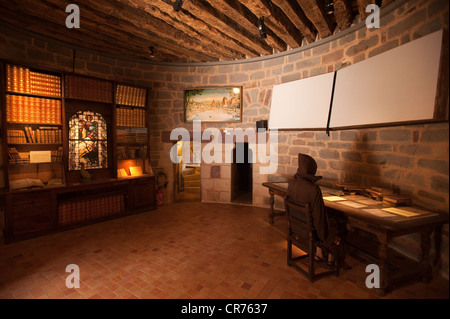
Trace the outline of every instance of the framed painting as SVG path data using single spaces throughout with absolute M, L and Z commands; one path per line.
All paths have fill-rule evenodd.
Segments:
M 184 96 L 185 122 L 192 122 L 200 119 L 203 122 L 242 122 L 242 87 L 233 86 L 235 87 L 222 87 L 200 88 L 186 89 Z

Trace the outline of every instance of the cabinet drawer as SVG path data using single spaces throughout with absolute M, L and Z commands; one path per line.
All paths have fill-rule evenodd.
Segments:
M 53 225 L 54 217 L 51 193 L 42 192 L 38 195 L 26 194 L 28 195 L 22 194 L 12 195 L 10 199 L 11 200 L 9 216 L 10 216 L 12 223 L 12 232 L 14 235 L 18 235 L 50 229 Z

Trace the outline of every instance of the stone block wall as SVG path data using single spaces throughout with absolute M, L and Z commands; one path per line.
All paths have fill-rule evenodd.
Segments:
M 192 125 L 184 122 L 184 90 L 188 88 L 220 86 L 243 86 L 243 123 L 202 123 L 202 131 L 211 126 L 223 130 L 227 128 L 255 128 L 256 121 L 269 118 L 272 90 L 274 85 L 335 71 L 364 60 L 440 29 L 444 29 L 444 37 L 448 38 L 448 1 L 436 0 L 393 1 L 390 6 L 392 10 L 381 11 L 381 28 L 368 30 L 362 22 L 343 32 L 336 32 L 334 36 L 290 51 L 263 58 L 229 62 L 180 64 L 154 63 L 150 61 L 128 59 L 72 47 L 0 24 L 0 59 L 11 62 L 47 69 L 78 73 L 150 88 L 151 167 L 164 170 L 170 183 L 164 194 L 164 201 L 170 203 L 174 197 L 174 168 L 169 156 L 172 143 L 166 137 L 173 128 L 182 127 L 192 131 Z M 329 137 L 324 131 L 286 131 L 278 133 L 278 168 L 275 175 L 291 176 L 296 172 L 298 152 L 306 153 L 317 159 L 318 173 L 323 176 L 325 183 L 341 182 L 354 183 L 366 187 L 375 186 L 388 187 L 412 196 L 415 204 L 449 213 L 449 143 L 448 94 L 443 104 L 447 122 L 332 131 Z M 202 200 L 212 202 L 230 202 L 230 185 L 231 167 L 229 163 L 201 163 Z M 269 207 L 268 190 L 260 185 L 270 177 L 258 173 L 259 169 L 267 164 L 258 162 L 253 165 L 253 205 Z M 443 234 L 447 238 L 444 248 L 448 275 L 448 225 Z M 448 62 L 447 71 L 442 75 L 440 86 L 448 88 Z M 411 243 L 408 239 L 406 245 L 418 245 L 413 238 Z M 444 56 L 448 57 L 448 42 L 444 49 Z M 220 175 L 211 175 L 212 170 L 219 171 Z

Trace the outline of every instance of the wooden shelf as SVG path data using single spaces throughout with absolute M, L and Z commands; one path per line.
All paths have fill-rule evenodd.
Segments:
M 50 123 L 32 122 L 16 122 L 8 121 L 7 124 L 11 124 L 30 125 L 36 125 L 57 126 L 62 126 L 62 123 Z
M 67 101 L 71 101 L 86 102 L 95 103 L 106 104 L 110 106 L 112 103 L 113 102 L 100 101 L 89 99 L 76 98 L 70 97 L 65 97 L 64 100 Z
M 4 92 L 7 94 L 24 96 L 31 97 L 33 97 L 47 99 L 61 100 L 62 98 L 60 94 L 60 96 L 46 95 L 41 95 L 28 93 L 9 91 Z
M 137 129 L 135 128 L 142 129 L 147 129 L 147 127 L 145 126 L 140 127 L 142 126 L 117 126 L 117 129 Z
M 62 161 L 53 161 L 51 162 L 32 163 L 28 162 L 20 163 L 11 163 L 10 161 L 9 165 L 12 166 L 16 166 L 31 165 L 48 164 L 62 164 Z
M 63 146 L 63 143 L 8 143 L 8 146 Z
M 145 142 L 119 142 L 115 144 L 118 146 L 129 146 L 133 147 L 142 146 L 146 144 L 147 144 L 146 140 Z
M 144 106 L 130 105 L 120 104 L 116 104 L 117 109 L 118 108 L 122 108 L 135 109 L 133 108 L 144 109 L 145 111 L 146 107 Z
M 16 125 L 29 125 L 52 126 L 62 126 L 62 123 L 49 123 L 31 122 L 17 122 L 7 121 L 7 124 Z

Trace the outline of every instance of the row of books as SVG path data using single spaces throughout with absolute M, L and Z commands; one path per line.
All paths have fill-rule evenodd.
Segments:
M 31 90 L 31 94 L 42 95 L 46 96 L 59 97 L 61 96 L 61 82 L 59 77 L 57 76 L 41 73 L 31 71 L 30 74 Z
M 84 199 L 73 201 L 61 202 L 58 206 L 58 221 L 59 225 L 68 225 L 89 220 L 113 215 L 123 213 L 125 209 L 125 200 L 123 194 L 114 194 L 110 195 L 105 195 L 100 197 Z
M 62 143 L 62 134 L 61 130 L 55 127 L 38 127 L 35 131 L 30 127 L 24 127 L 24 130 L 12 130 L 14 129 L 7 130 L 7 142 L 10 144 L 33 143 L 46 143 L 55 144 Z
M 19 153 L 15 147 L 8 148 L 9 163 L 12 164 L 21 164 L 30 163 L 30 153 L 28 152 L 21 152 Z M 56 150 L 51 150 L 51 162 L 62 162 L 63 152 L 63 151 L 62 147 L 60 147 Z
M 143 145 L 144 146 L 117 146 L 117 159 L 139 159 L 146 158 L 147 156 L 147 146 Z
M 6 65 L 7 81 L 6 85 L 7 87 L 7 91 L 21 93 L 41 95 L 56 97 L 61 97 L 61 81 L 59 76 L 31 71 L 29 68 L 16 66 L 8 64 Z
M 120 108 L 117 108 L 117 126 L 139 127 L 146 127 L 146 114 L 145 109 L 140 109 L 122 108 L 118 107 Z
M 65 80 L 65 96 L 69 98 L 92 101 L 108 103 L 112 103 L 113 95 L 113 87 L 111 82 L 88 78 L 71 75 L 66 75 Z
M 19 155 L 19 153 L 15 147 L 10 147 L 12 148 L 8 148 L 8 155 L 10 159 L 19 159 L 23 158 Z
M 145 107 L 146 99 L 146 89 L 122 85 L 117 85 L 116 98 L 116 103 L 121 105 L 134 106 Z
M 6 64 L 7 82 L 7 91 L 11 92 L 32 94 L 56 97 L 61 97 L 61 81 L 60 76 L 32 71 L 29 68 Z M 112 103 L 113 93 L 113 87 L 112 83 L 107 81 L 71 75 L 66 75 L 65 80 L 65 93 L 66 97 L 70 98 L 108 103 Z M 123 85 L 117 85 L 116 96 L 116 103 L 121 105 L 145 107 L 147 89 Z
M 54 124 L 61 124 L 61 100 L 40 98 L 25 96 L 6 94 L 6 118 L 8 122 L 31 123 Z
M 120 144 L 125 144 L 125 143 L 129 144 L 133 143 L 134 144 L 145 144 L 147 143 L 148 133 L 146 128 L 118 128 L 116 138 L 117 136 L 117 143 Z
M 51 153 L 51 158 L 52 162 L 62 162 L 63 154 L 63 148 L 59 146 L 57 150 L 52 150 Z

